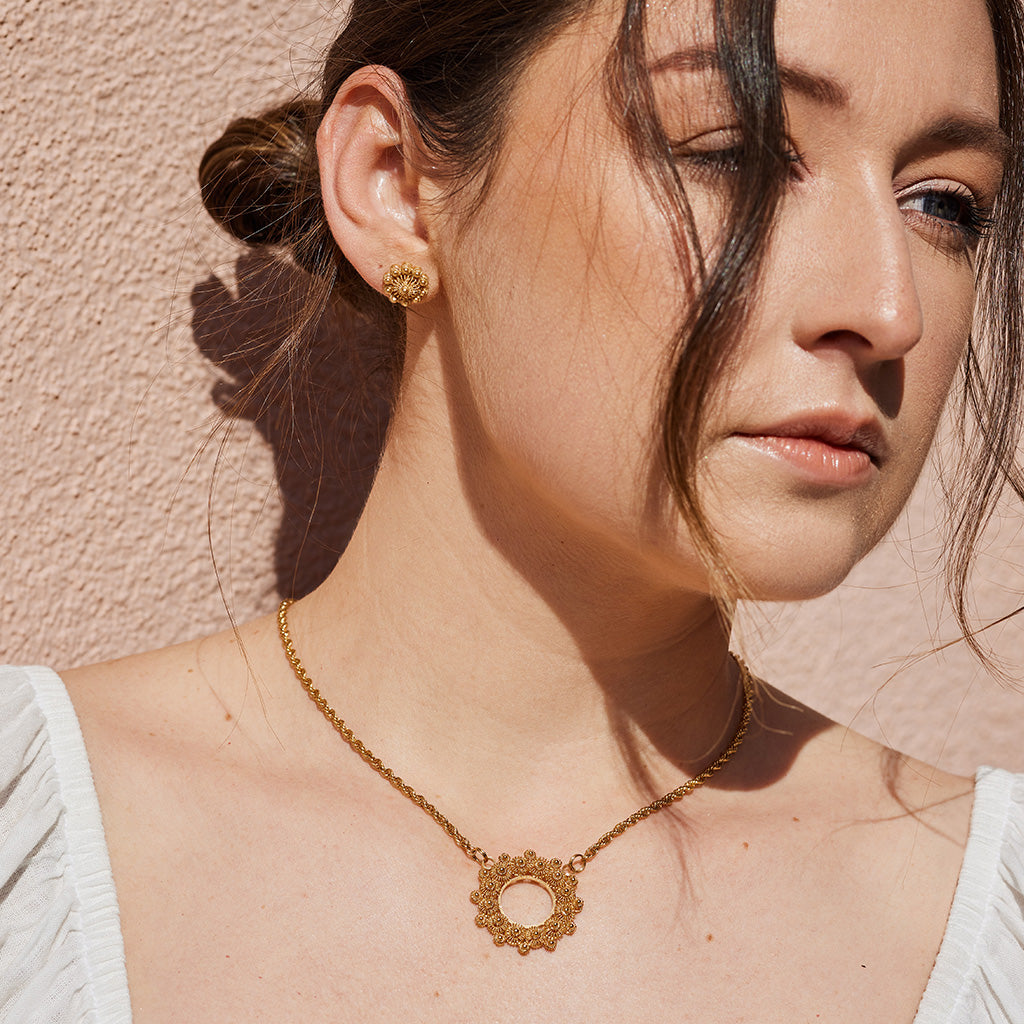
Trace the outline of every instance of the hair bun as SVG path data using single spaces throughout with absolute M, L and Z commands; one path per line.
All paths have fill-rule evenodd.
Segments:
M 320 204 L 318 174 L 315 155 L 316 104 L 300 99 L 266 111 L 261 117 L 235 119 L 204 154 L 199 169 L 200 196 L 207 211 L 228 232 L 249 246 L 296 246 L 317 222 Z

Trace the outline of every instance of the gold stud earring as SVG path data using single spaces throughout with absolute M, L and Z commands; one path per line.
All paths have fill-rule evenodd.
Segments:
M 383 277 L 383 291 L 391 302 L 406 307 L 425 298 L 428 292 L 430 283 L 427 274 L 419 267 L 409 263 L 393 264 Z

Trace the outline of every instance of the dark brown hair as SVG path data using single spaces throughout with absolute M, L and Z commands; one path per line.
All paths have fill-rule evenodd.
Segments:
M 289 102 L 258 117 L 237 119 L 207 151 L 199 168 L 203 202 L 213 218 L 244 243 L 282 253 L 308 273 L 308 297 L 290 333 L 241 397 L 241 404 L 267 401 L 266 395 L 303 387 L 303 338 L 335 300 L 371 317 L 392 340 L 391 367 L 397 383 L 404 352 L 404 315 L 358 277 L 334 242 L 323 217 L 314 144 L 316 128 L 342 82 L 362 65 L 379 64 L 395 70 L 406 86 L 409 110 L 433 159 L 451 170 L 452 189 L 472 184 L 485 194 L 488 170 L 501 144 L 509 96 L 529 59 L 553 33 L 592 9 L 595 0 L 354 0 L 346 26 L 327 54 L 318 96 Z M 622 16 L 606 65 L 609 102 L 635 158 L 674 229 L 680 265 L 693 293 L 667 363 L 660 440 L 666 480 L 710 563 L 733 593 L 742 589 L 717 556 L 714 538 L 702 515 L 693 484 L 701 426 L 709 398 L 747 318 L 771 235 L 775 210 L 789 171 L 785 154 L 785 121 L 774 50 L 775 0 L 714 0 L 715 41 L 742 135 L 723 249 L 709 265 L 701 252 L 675 159 L 656 113 L 647 61 L 644 0 L 622 0 Z M 964 369 L 961 412 L 966 458 L 953 483 L 949 585 L 954 607 L 971 645 L 966 592 L 972 553 L 1006 481 L 1024 499 L 1021 476 L 1014 461 L 1022 420 L 1021 369 L 1024 202 L 1024 42 L 1017 0 L 988 0 L 1001 68 L 1001 121 L 1012 142 L 991 235 L 980 249 L 978 314 Z
M 992 227 L 979 252 L 977 267 L 978 291 L 973 329 L 969 340 L 956 409 L 962 452 L 952 472 L 943 476 L 947 502 L 947 588 L 957 620 L 968 644 L 983 661 L 988 661 L 973 621 L 968 592 L 974 552 L 1006 486 L 1024 503 L 1024 475 L 1017 460 L 1024 424 L 1024 395 L 1021 378 L 1024 373 L 1024 14 L 1017 0 L 986 0 L 994 35 L 1000 79 L 1000 124 L 1009 136 L 1010 145 L 1001 188 L 994 207 Z M 1022 609 L 1011 609 L 1005 619 Z

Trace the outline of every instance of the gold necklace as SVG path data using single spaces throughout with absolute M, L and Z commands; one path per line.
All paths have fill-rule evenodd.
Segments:
M 446 816 L 383 763 L 356 736 L 321 695 L 299 659 L 287 625 L 287 610 L 293 601 L 285 599 L 278 609 L 279 636 L 290 665 L 309 697 L 344 740 L 378 774 L 431 817 L 479 868 L 478 887 L 469 898 L 477 907 L 476 924 L 490 932 L 496 945 L 513 945 L 524 956 L 534 949 L 554 950 L 559 939 L 576 931 L 575 917 L 584 905 L 576 896 L 577 876 L 597 853 L 626 830 L 702 786 L 731 759 L 741 745 L 749 725 L 752 708 L 752 682 L 747 666 L 737 657 L 743 690 L 743 708 L 739 724 L 729 744 L 707 767 L 675 789 L 626 817 L 583 852 L 573 855 L 567 862 L 539 857 L 532 849 L 519 856 L 501 854 L 496 860 L 470 842 Z M 550 916 L 539 925 L 524 925 L 511 921 L 501 909 L 501 898 L 506 889 L 521 882 L 541 886 L 553 902 Z

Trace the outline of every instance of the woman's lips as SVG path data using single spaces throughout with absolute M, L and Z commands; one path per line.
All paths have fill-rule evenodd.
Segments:
M 736 433 L 737 438 L 766 455 L 783 462 L 808 481 L 831 486 L 855 486 L 871 479 L 885 455 L 883 436 L 872 424 L 829 423 L 823 424 L 785 424 L 756 431 Z
M 737 435 L 745 442 L 771 456 L 786 462 L 798 470 L 801 474 L 826 484 L 852 485 L 866 481 L 874 471 L 874 464 L 870 455 L 860 448 L 834 445 L 816 438 L 769 435 Z

